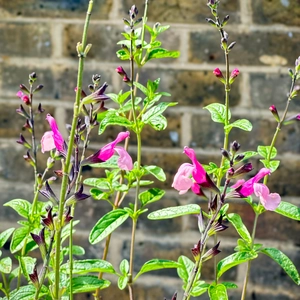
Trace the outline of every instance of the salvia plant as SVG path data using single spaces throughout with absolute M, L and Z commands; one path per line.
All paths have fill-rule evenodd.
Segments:
M 191 241 L 190 257 L 181 256 L 175 261 L 162 258 L 154 258 L 144 263 L 138 272 L 134 273 L 135 239 L 140 216 L 147 213 L 149 206 L 163 198 L 165 191 L 153 186 L 154 180 L 165 181 L 166 177 L 163 169 L 155 165 L 146 165 L 142 160 L 143 129 L 149 126 L 158 131 L 164 130 L 167 126 L 165 111 L 178 103 L 169 100 L 170 94 L 160 91 L 160 78 L 141 85 L 140 69 L 152 59 L 178 58 L 179 52 L 163 48 L 161 40 L 169 26 L 156 23 L 150 26 L 147 21 L 148 0 L 142 15 L 134 4 L 123 22 L 125 26 L 117 56 L 123 63 L 115 69 L 127 88 L 116 93 L 106 93 L 107 85 L 98 74 L 93 75 L 88 94 L 82 87 L 84 62 L 92 45 L 87 43 L 87 33 L 94 1 L 89 1 L 88 10 L 81 42 L 77 43 L 78 63 L 78 73 L 72 123 L 67 126 L 69 137 L 64 138 L 53 116 L 45 112 L 41 104 L 34 106 L 34 95 L 43 89 L 35 72 L 29 74 L 29 85 L 21 84 L 17 96 L 23 101 L 16 112 L 24 119 L 26 134 L 21 134 L 18 143 L 25 147 L 25 162 L 31 165 L 34 173 L 33 200 L 15 199 L 4 204 L 19 213 L 18 227 L 0 232 L 0 249 L 9 240 L 12 257 L 2 257 L 0 263 L 2 299 L 73 299 L 75 294 L 90 292 L 95 299 L 101 299 L 101 292 L 111 285 L 106 275 L 115 276 L 119 289 L 128 289 L 129 299 L 134 300 L 134 286 L 143 273 L 174 267 L 182 281 L 182 291 L 174 290 L 172 299 L 188 299 L 206 294 L 212 299 L 228 299 L 227 290 L 237 288 L 236 284 L 222 281 L 222 275 L 230 269 L 240 264 L 247 264 L 241 298 L 245 300 L 251 262 L 260 255 L 265 255 L 279 264 L 295 284 L 300 285 L 300 276 L 294 264 L 281 250 L 255 243 L 255 233 L 261 215 L 268 211 L 299 221 L 300 217 L 299 209 L 291 203 L 281 201 L 280 195 L 268 189 L 268 177 L 277 170 L 280 162 L 277 158 L 276 141 L 282 127 L 296 120 L 299 116 L 288 117 L 289 104 L 297 95 L 299 87 L 295 84 L 300 77 L 300 57 L 296 59 L 295 68 L 289 70 L 291 84 L 284 111 L 279 113 L 274 105 L 269 108 L 277 123 L 269 145 L 259 145 L 256 150 L 242 151 L 239 142 L 230 140 L 230 133 L 233 128 L 251 132 L 252 126 L 248 119 L 231 120 L 230 103 L 230 93 L 239 74 L 239 70 L 230 66 L 230 56 L 237 42 L 231 40 L 225 28 L 230 16 L 220 17 L 218 10 L 220 1 L 209 0 L 207 5 L 213 17 L 206 19 L 220 34 L 220 43 L 224 56 L 226 68 L 222 71 L 217 67 L 210 75 L 218 78 L 225 91 L 225 103 L 213 103 L 205 107 L 214 122 L 219 123 L 224 132 L 224 141 L 220 151 L 220 160 L 206 165 L 200 163 L 193 148 L 185 147 L 182 152 L 190 161 L 179 166 L 171 186 L 182 194 L 190 190 L 200 198 L 207 200 L 207 209 L 201 209 L 198 203 L 160 209 L 147 215 L 153 221 L 191 215 L 191 219 L 198 223 L 199 238 Z M 111 210 L 103 215 L 99 210 L 99 220 L 90 231 L 89 242 L 95 244 L 105 240 L 104 252 L 96 259 L 74 259 L 84 253 L 84 249 L 74 244 L 73 239 L 76 224 L 81 220 L 73 219 L 77 203 L 90 197 L 107 202 Z M 127 219 L 131 220 L 132 234 L 129 259 L 124 259 L 117 267 L 107 261 L 111 236 Z M 98 130 L 100 136 L 109 125 L 125 129 L 118 133 L 113 141 L 100 148 L 97 152 L 88 155 L 87 151 L 92 130 Z M 242 199 L 251 207 L 255 215 L 252 232 L 248 231 L 238 213 L 228 213 L 229 200 Z M 231 225 L 239 235 L 234 252 L 220 261 L 216 255 L 222 250 L 222 231 L 226 230 Z M 35 122 L 37 114 L 44 114 L 50 128 L 42 137 L 36 137 Z M 87 165 L 104 170 L 102 178 L 82 178 L 82 168 Z M 206 282 L 201 275 L 206 262 L 212 258 L 214 264 L 214 281 Z M 254 169 L 250 160 L 260 157 L 261 167 L 250 179 L 245 180 L 246 175 Z M 132 135 L 136 138 L 136 157 L 134 161 L 127 150 Z M 39 151 L 48 156 L 46 163 L 38 161 Z M 134 195 L 133 204 L 124 201 L 129 194 Z M 60 190 L 54 188 L 53 182 L 60 182 Z M 37 248 L 40 254 L 38 261 L 35 252 Z

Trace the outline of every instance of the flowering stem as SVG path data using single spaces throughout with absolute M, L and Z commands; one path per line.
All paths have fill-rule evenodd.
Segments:
M 85 53 L 78 53 L 79 57 L 78 70 L 76 99 L 74 104 L 74 108 L 72 124 L 68 146 L 67 154 L 65 163 L 63 165 L 63 175 L 58 213 L 58 217 L 59 223 L 57 227 L 55 240 L 56 244 L 55 261 L 55 281 L 54 300 L 59 300 L 60 298 L 59 292 L 60 274 L 60 261 L 61 239 L 61 226 L 63 219 L 64 205 L 68 182 L 68 174 L 70 167 L 70 163 L 73 149 L 74 141 L 74 137 L 80 111 L 79 110 L 81 96 L 82 82 Z M 86 46 L 87 36 L 87 32 L 92 10 L 93 4 L 93 0 L 90 0 L 87 12 L 83 33 L 82 38 L 82 48 L 84 52 Z

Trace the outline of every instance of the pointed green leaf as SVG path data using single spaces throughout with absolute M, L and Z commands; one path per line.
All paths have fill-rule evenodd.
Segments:
M 269 154 L 270 154 L 270 151 L 271 147 L 269 146 L 258 146 L 257 151 L 259 155 L 266 159 L 267 159 Z M 270 158 L 271 159 L 275 158 L 277 154 L 277 149 L 274 147 L 272 147 L 272 150 Z
M 12 208 L 21 216 L 25 218 L 28 218 L 28 216 L 31 210 L 31 203 L 26 200 L 22 199 L 14 199 L 4 204 L 4 206 L 8 206 Z
M 81 256 L 85 254 L 85 249 L 82 247 L 77 245 L 73 245 L 72 248 L 72 254 L 77 256 Z M 64 249 L 63 247 L 63 252 L 65 256 L 68 255 L 69 255 L 69 247 L 65 247 Z
M 73 274 L 85 274 L 90 272 L 93 273 L 95 272 L 100 273 L 115 273 L 115 271 L 112 265 L 108 262 L 104 260 L 98 259 L 87 259 L 85 260 L 75 260 L 73 264 Z M 68 273 L 68 268 L 66 270 Z
M 264 159 L 265 160 L 261 159 L 260 161 L 262 162 L 265 167 L 271 170 L 271 174 L 272 173 L 279 167 L 280 161 L 278 160 L 273 160 L 269 162 L 268 160 Z
M 0 234 L 0 248 L 2 248 L 5 244 L 15 229 L 16 228 L 10 228 L 4 231 Z
M 165 191 L 158 188 L 152 188 L 139 194 L 139 198 L 142 204 L 142 206 L 144 206 L 150 203 L 155 202 L 159 200 L 164 196 L 165 192 Z
M 186 283 L 187 283 L 190 275 L 195 265 L 196 264 L 187 257 L 182 255 L 178 258 L 178 262 L 181 266 L 181 267 L 177 269 L 178 276 Z
M 177 105 L 177 102 L 160 102 L 160 103 L 150 108 L 142 117 L 142 121 L 147 124 L 148 123 L 152 120 L 150 119 L 157 117 L 157 116 L 162 114 L 168 107 Z
M 251 123 L 251 122 L 246 119 L 239 119 L 241 120 L 237 120 L 229 125 L 227 126 L 232 127 L 238 128 L 245 131 L 251 131 L 253 127 Z
M 300 276 L 297 270 L 297 269 L 293 263 L 284 253 L 279 250 L 275 248 L 265 248 L 260 251 L 260 252 L 268 256 L 278 263 L 281 267 L 289 276 L 296 284 L 300 285 Z
M 10 257 L 7 257 L 0 260 L 0 272 L 2 273 L 9 274 L 11 272 L 12 268 L 12 261 Z
M 230 222 L 235 228 L 239 235 L 249 244 L 251 244 L 252 240 L 251 236 L 248 230 L 244 224 L 241 218 L 238 214 L 235 213 L 231 213 L 227 215 L 227 218 Z
M 121 49 L 116 52 L 118 58 L 122 60 L 129 60 L 130 56 L 128 52 L 123 49 Z
M 279 214 L 294 220 L 300 221 L 300 209 L 299 207 L 287 202 L 281 201 L 279 205 L 276 209 L 275 212 Z
M 129 263 L 127 259 L 123 259 L 120 264 L 120 268 L 119 266 L 120 271 L 122 274 L 127 276 L 127 275 L 129 271 Z
M 73 277 L 72 279 L 72 283 L 73 293 L 82 293 L 91 292 L 97 289 L 98 288 L 102 289 L 106 288 L 110 286 L 110 282 L 107 280 L 100 279 L 96 276 L 89 275 L 85 275 L 83 276 Z
M 178 268 L 182 266 L 178 263 L 179 262 L 169 260 L 159 259 L 153 259 L 151 260 L 146 262 L 141 268 L 137 275 L 135 276 L 134 281 L 141 275 L 144 273 L 156 270 L 171 268 Z
M 210 285 L 206 283 L 204 282 L 206 281 L 196 281 L 193 286 L 191 293 L 191 296 L 196 297 L 197 297 L 205 293 L 208 289 Z
M 109 190 L 111 188 L 109 183 L 107 179 L 105 178 L 89 178 L 84 180 L 84 184 L 90 186 L 97 188 L 101 190 L 104 189 Z
M 246 251 L 248 252 L 241 252 L 233 253 L 233 254 L 226 257 L 220 261 L 219 262 L 217 266 L 217 278 L 220 278 L 222 274 L 231 268 L 238 265 L 248 261 L 254 259 L 258 256 L 257 253 L 253 252 L 254 253 L 250 252 Z
M 32 285 L 25 285 L 27 286 L 22 286 L 18 289 L 15 290 L 10 293 L 10 300 L 21 300 L 19 299 L 26 300 L 31 300 L 35 299 L 35 294 L 36 290 L 34 286 Z M 41 298 L 47 294 L 48 294 L 48 289 L 44 286 L 43 285 L 39 294 L 39 298 Z
M 165 130 L 167 126 L 167 120 L 163 115 L 159 115 L 154 117 L 153 117 L 149 120 L 148 125 L 151 126 L 154 130 L 159 131 Z
M 26 237 L 29 236 L 29 228 L 27 227 L 20 227 L 16 229 L 13 234 L 12 239 L 10 246 L 10 250 L 13 254 L 14 253 L 20 250 L 23 246 L 26 240 Z M 31 236 L 30 239 L 31 241 Z
M 211 117 L 214 122 L 222 123 L 225 124 L 226 116 L 226 106 L 222 104 L 216 103 L 212 103 L 203 108 L 206 109 L 211 113 Z M 231 117 L 231 114 L 229 110 L 228 112 L 228 117 L 229 121 Z
M 147 61 L 148 61 L 155 58 L 178 58 L 180 56 L 180 52 L 178 51 L 170 51 L 163 48 L 156 48 L 151 50 L 150 50 L 148 54 L 146 62 Z
M 125 276 L 120 276 L 118 279 L 118 288 L 121 290 L 125 289 L 127 285 L 128 281 L 128 277 L 127 275 Z
M 89 236 L 89 240 L 91 244 L 95 244 L 101 241 L 102 240 L 111 233 L 123 223 L 129 216 L 127 212 L 125 210 L 121 209 L 117 209 L 112 211 L 111 211 L 102 217 L 96 224 L 91 231 Z
M 166 208 L 156 211 L 153 212 L 148 215 L 148 219 L 154 220 L 167 219 L 174 218 L 180 216 L 191 214 L 199 214 L 200 212 L 200 206 L 196 204 L 191 204 L 187 205 L 173 207 L 170 207 Z
M 151 166 L 144 166 L 143 168 L 150 174 L 157 178 L 157 179 L 161 181 L 165 181 L 166 180 L 166 176 L 163 169 L 159 167 L 154 165 L 149 165 Z
M 92 188 L 91 190 L 90 188 L 90 194 L 93 199 L 98 200 L 108 200 L 110 194 L 102 191 L 96 188 Z
M 222 282 L 223 285 L 228 289 L 235 289 L 239 287 L 234 283 L 230 282 Z
M 123 126 L 127 128 L 131 128 L 133 124 L 133 123 L 126 118 L 118 115 L 115 113 L 111 114 L 108 114 L 101 122 L 99 126 L 99 135 L 103 133 L 105 131 L 106 127 L 110 125 L 114 125 Z
M 208 290 L 208 293 L 211 300 L 228 300 L 228 297 L 226 287 L 222 284 L 218 284 L 216 285 L 211 285 Z
M 143 92 L 144 95 L 148 96 L 149 92 L 147 88 L 138 82 L 134 82 L 134 86 L 136 86 L 139 90 Z

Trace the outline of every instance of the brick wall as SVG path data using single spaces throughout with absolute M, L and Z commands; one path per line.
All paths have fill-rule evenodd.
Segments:
M 32 199 L 32 170 L 23 163 L 23 148 L 15 143 L 23 124 L 21 118 L 14 113 L 20 102 L 15 95 L 21 82 L 26 83 L 30 72 L 35 71 L 45 87 L 36 97 L 36 101 L 42 101 L 46 110 L 58 119 L 61 129 L 70 119 L 76 81 L 77 56 L 75 47 L 80 38 L 88 1 L 18 0 L 11 1 L 0 0 L 0 140 L 0 203 L 0 231 L 15 224 L 16 217 L 10 209 L 1 207 L 3 203 L 14 198 Z M 175 171 L 185 158 L 182 154 L 182 146 L 189 145 L 195 147 L 200 162 L 219 161 L 219 151 L 223 139 L 221 127 L 211 122 L 208 112 L 201 108 L 210 103 L 223 101 L 224 95 L 222 87 L 212 75 L 212 70 L 216 67 L 224 68 L 224 62 L 216 31 L 206 24 L 205 17 L 211 16 L 204 0 L 154 0 L 150 2 L 149 21 L 172 25 L 164 40 L 165 48 L 182 51 L 178 60 L 168 60 L 149 63 L 142 72 L 142 80 L 161 78 L 161 90 L 171 92 L 173 101 L 179 101 L 178 107 L 169 109 L 168 114 L 169 125 L 166 131 L 158 133 L 147 128 L 144 135 L 143 164 L 154 163 L 166 169 L 167 181 L 159 186 L 168 189 L 167 197 L 152 206 L 153 210 L 173 205 L 200 202 L 192 193 L 180 197 L 170 187 Z M 251 134 L 232 130 L 232 139 L 238 139 L 244 150 L 255 150 L 258 144 L 268 145 L 276 125 L 267 108 L 272 104 L 283 110 L 290 82 L 287 70 L 300 54 L 300 10 L 299 1 L 281 0 L 221 0 L 222 14 L 230 14 L 230 22 L 227 28 L 231 40 L 238 41 L 230 58 L 233 67 L 238 67 L 242 73 L 233 87 L 231 98 L 233 118 L 246 117 L 255 125 Z M 88 41 L 93 46 L 86 61 L 84 87 L 90 82 L 92 74 L 101 74 L 103 79 L 109 83 L 109 92 L 116 92 L 125 88 L 114 70 L 120 63 L 115 54 L 123 25 L 121 19 L 127 15 L 127 10 L 133 3 L 129 0 L 95 0 Z M 182 254 L 190 256 L 190 249 L 198 238 L 196 219 L 190 216 L 167 221 L 153 222 L 143 217 L 139 224 L 136 246 L 136 270 L 145 261 L 153 257 L 175 259 Z M 270 177 L 270 189 L 281 194 L 283 199 L 299 205 L 300 129 L 299 124 L 292 124 L 281 131 L 277 146 L 282 161 L 278 172 Z M 262 256 L 253 263 L 248 299 L 299 299 L 300 289 L 270 260 Z M 300 271 L 299 235 L 300 224 L 268 212 L 261 216 L 256 240 L 264 240 L 264 244 L 276 246 L 290 256 Z M 168 270 L 141 277 L 136 291 L 137 299 L 161 299 L 165 296 L 170 298 L 174 290 L 180 290 L 180 282 L 176 276 L 176 272 Z M 76 236 L 77 242 L 85 247 L 88 257 L 99 257 L 104 244 L 89 245 L 87 239 L 88 232 L 99 218 L 110 209 L 103 203 L 88 199 L 77 211 L 77 217 L 81 219 Z M 123 257 L 129 258 L 130 224 L 126 225 L 113 236 L 111 259 L 116 267 Z M 222 233 L 222 252 L 220 257 L 232 253 L 237 235 L 232 228 Z M 233 201 L 230 208 L 242 215 L 248 228 L 252 227 L 253 213 L 243 201 Z M 91 147 L 95 149 L 115 136 L 116 130 L 110 128 L 101 136 L 93 135 Z M 246 266 L 242 265 L 225 274 L 224 279 L 234 281 L 241 286 Z M 115 289 L 108 289 L 103 299 L 122 299 L 126 293 Z M 300 109 L 299 98 L 291 103 L 291 113 L 298 113 Z M 207 280 L 212 279 L 212 266 L 207 266 L 202 274 Z M 47 123 L 38 124 L 38 135 L 42 134 L 47 128 Z M 232 291 L 229 299 L 239 299 L 240 291 Z M 97 170 L 86 171 L 85 176 L 98 176 Z M 134 2 L 141 12 L 144 0 L 138 0 Z M 256 169 L 260 167 L 257 161 L 253 161 Z M 134 145 L 129 149 L 134 153 Z

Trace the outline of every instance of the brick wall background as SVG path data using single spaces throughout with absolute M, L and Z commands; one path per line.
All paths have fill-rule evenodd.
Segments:
M 15 95 L 20 83 L 27 83 L 28 74 L 33 71 L 37 72 L 39 80 L 45 87 L 34 99 L 42 102 L 46 110 L 57 118 L 60 128 L 70 121 L 76 76 L 77 60 L 75 46 L 80 39 L 88 0 L 28 0 L 0 1 L 0 187 L 0 231 L 16 224 L 17 216 L 8 208 L 3 208 L 2 203 L 15 198 L 32 199 L 32 170 L 23 163 L 23 148 L 15 143 L 24 121 L 14 112 L 20 103 Z M 166 169 L 167 181 L 159 186 L 168 189 L 167 196 L 161 201 L 152 206 L 152 211 L 167 206 L 200 202 L 192 193 L 180 196 L 170 188 L 173 177 L 178 167 L 185 159 L 181 152 L 184 145 L 195 147 L 200 161 L 205 163 L 211 160 L 219 161 L 219 150 L 223 139 L 221 127 L 211 122 L 209 113 L 201 107 L 213 102 L 222 102 L 224 97 L 223 88 L 211 73 L 214 68 L 225 66 L 217 32 L 205 23 L 205 17 L 211 17 L 205 0 L 152 0 L 149 9 L 149 21 L 173 25 L 165 35 L 164 44 L 167 49 L 181 50 L 181 57 L 176 60 L 162 60 L 149 63 L 142 73 L 142 80 L 161 78 L 161 90 L 171 92 L 173 101 L 179 101 L 179 106 L 168 110 L 169 125 L 166 131 L 158 133 L 147 129 L 144 136 L 143 164 L 154 163 Z M 300 54 L 300 2 L 287 0 L 221 0 L 222 15 L 230 14 L 230 21 L 227 29 L 231 41 L 238 41 L 230 57 L 232 67 L 239 67 L 241 74 L 233 86 L 231 97 L 233 118 L 244 117 L 251 119 L 254 127 L 252 132 L 240 135 L 241 131 L 232 131 L 232 139 L 238 139 L 244 150 L 255 150 L 258 144 L 268 145 L 276 125 L 268 109 L 274 103 L 280 111 L 284 108 L 290 81 L 287 70 Z M 122 21 L 131 5 L 135 3 L 142 13 L 144 0 L 95 0 L 88 40 L 93 46 L 86 61 L 84 86 L 90 83 L 92 74 L 101 74 L 103 79 L 109 83 L 109 92 L 117 92 L 126 88 L 114 70 L 120 64 L 114 52 L 118 49 L 116 42 L 121 39 Z M 156 222 L 147 220 L 145 215 L 139 223 L 136 246 L 136 269 L 152 257 L 175 259 L 182 254 L 190 256 L 189 250 L 198 239 L 196 219 L 192 217 Z M 280 153 L 281 164 L 279 170 L 270 179 L 270 190 L 280 193 L 284 200 L 299 205 L 300 179 L 300 147 L 299 124 L 293 124 L 283 129 L 276 146 Z M 300 290 L 276 264 L 266 257 L 261 257 L 252 264 L 248 299 L 299 299 Z M 264 240 L 264 244 L 277 247 L 286 253 L 300 270 L 300 223 L 286 219 L 268 211 L 260 218 L 256 241 Z M 180 283 L 175 272 L 171 270 L 143 275 L 136 290 L 136 300 L 170 298 L 175 290 L 180 290 Z M 103 243 L 92 246 L 88 244 L 87 234 L 98 219 L 109 210 L 107 204 L 89 199 L 77 208 L 77 216 L 82 220 L 77 227 L 76 241 L 85 247 L 88 258 L 102 256 Z M 126 224 L 113 235 L 110 258 L 116 267 L 122 259 L 129 257 L 130 224 Z M 231 228 L 221 234 L 221 258 L 233 251 L 237 235 Z M 243 201 L 234 201 L 230 207 L 242 215 L 248 228 L 252 226 L 253 214 Z M 114 137 L 118 130 L 109 128 L 102 136 L 93 135 L 91 146 L 94 150 Z M 224 280 L 232 280 L 241 286 L 246 266 L 242 265 L 225 274 Z M 111 288 L 104 292 L 104 299 L 122 299 L 126 293 Z M 208 280 L 212 279 L 212 267 L 206 265 L 202 275 Z M 291 114 L 300 112 L 299 98 L 291 104 Z M 38 125 L 38 135 L 42 134 L 48 128 L 45 121 Z M 240 299 L 240 290 L 231 292 L 230 299 Z M 98 176 L 96 171 L 88 170 L 84 176 Z M 134 141 L 132 137 L 130 150 L 134 153 Z M 254 159 L 254 165 L 257 169 L 262 166 Z

